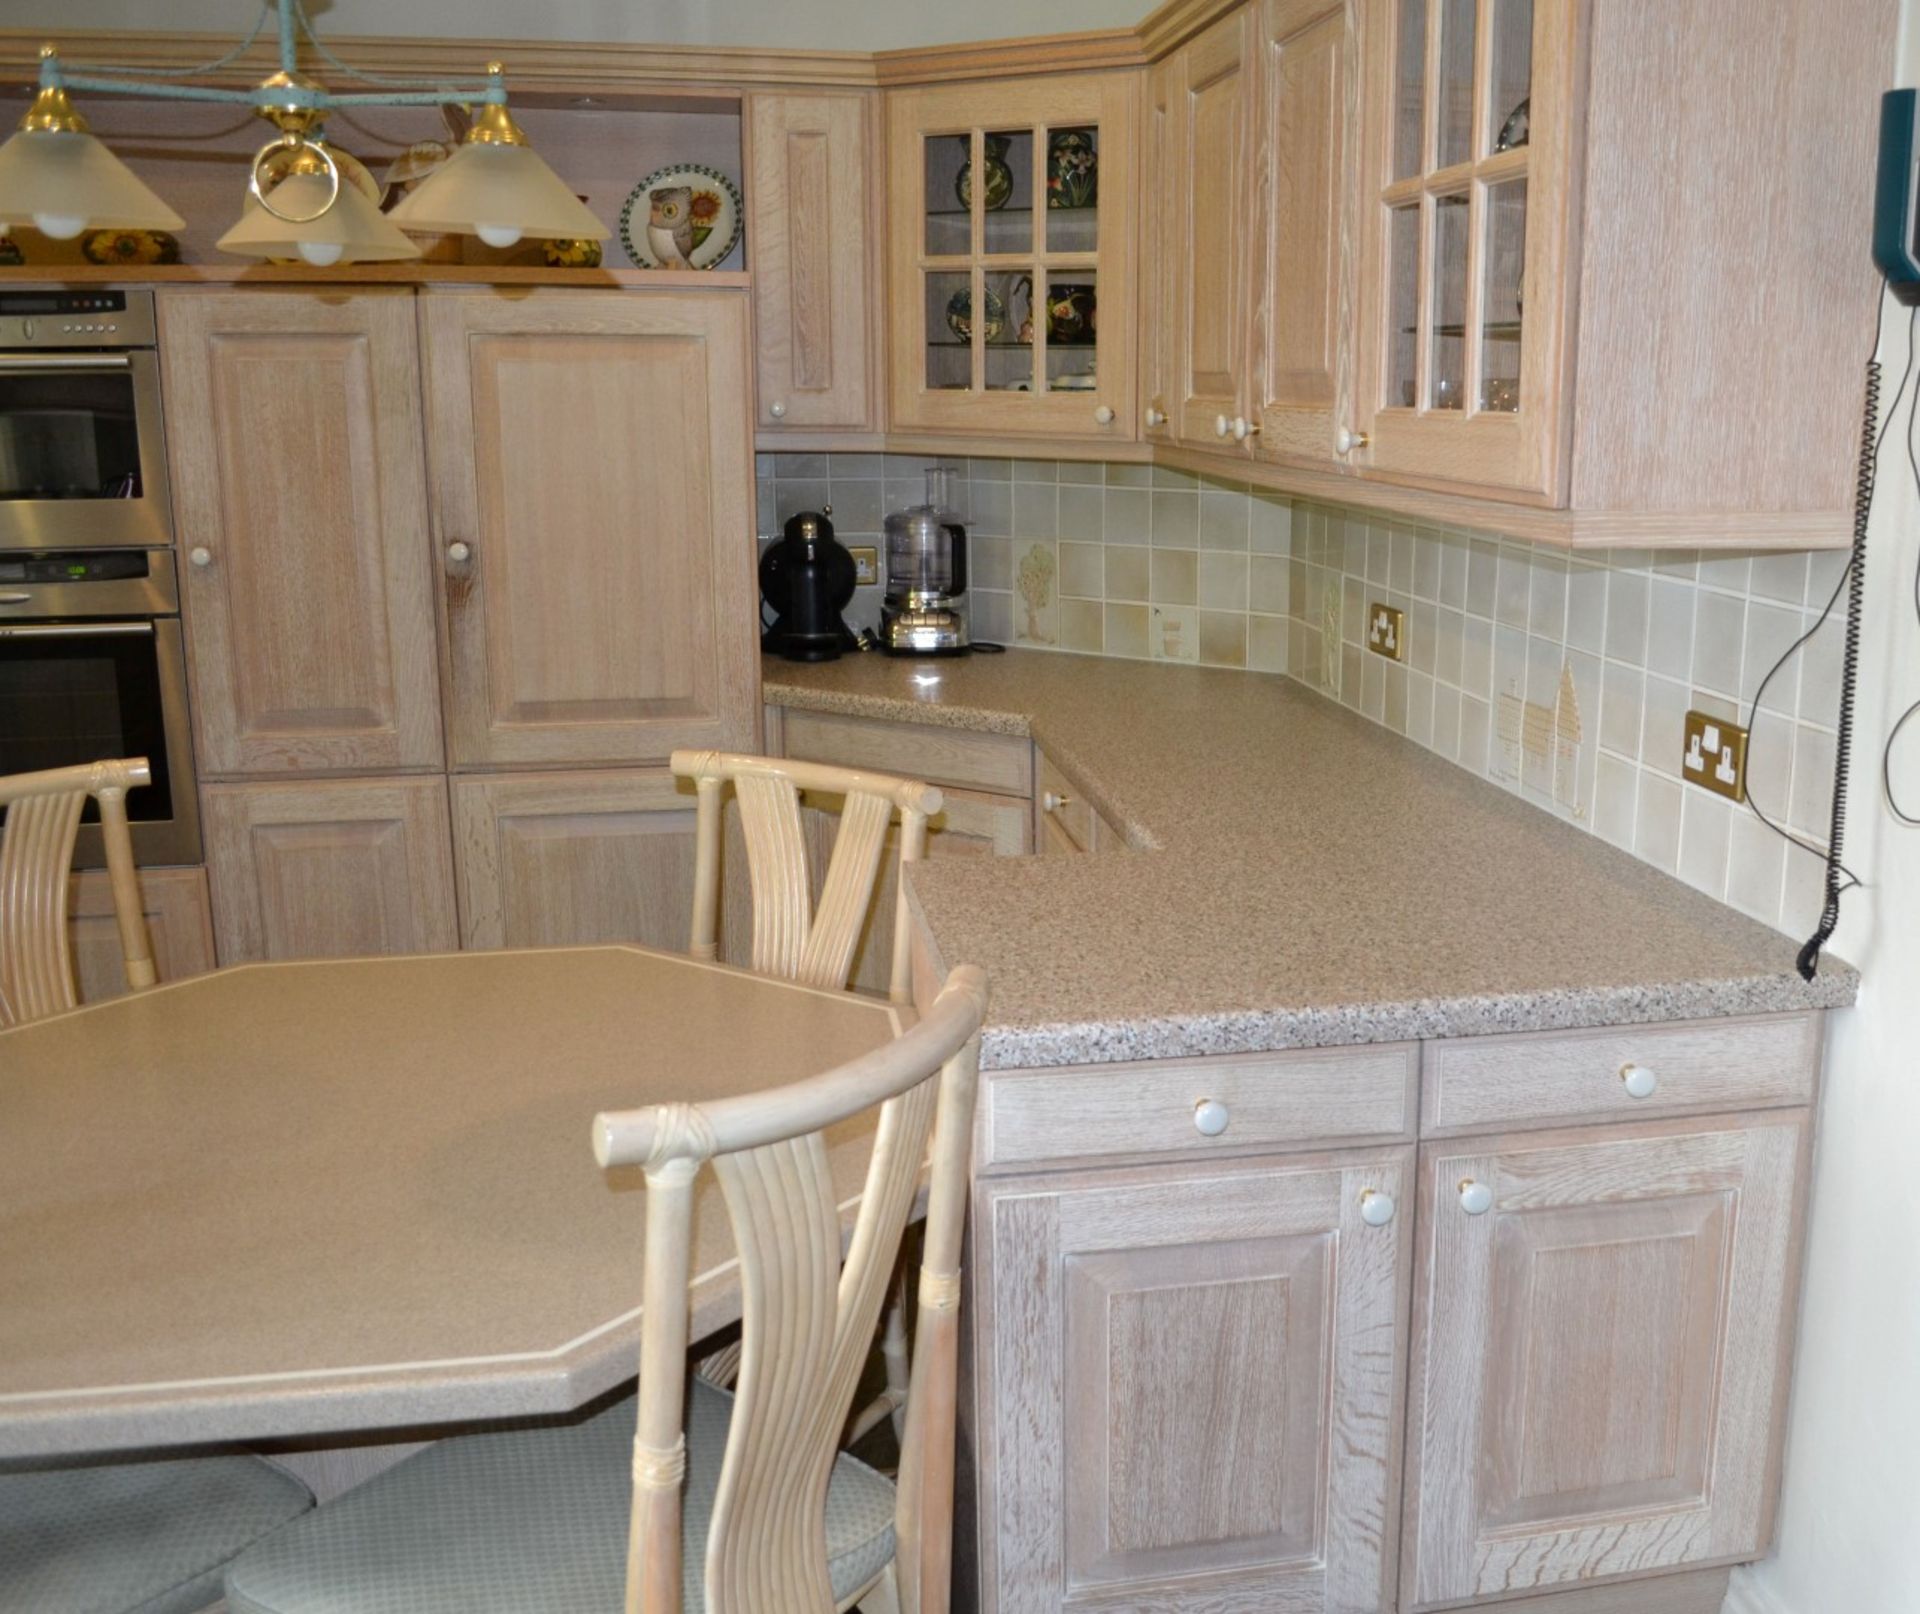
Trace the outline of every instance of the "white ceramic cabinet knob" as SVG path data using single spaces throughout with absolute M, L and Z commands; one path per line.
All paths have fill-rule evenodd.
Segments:
M 1216 436 L 1224 439 L 1229 435 L 1231 424 L 1225 414 L 1217 415 L 1214 425 Z
M 769 414 L 776 420 L 784 418 L 787 412 L 787 405 L 782 401 L 775 401 L 769 404 Z
M 1459 1194 L 1462 1208 L 1468 1215 L 1477 1216 L 1485 1214 L 1492 1207 L 1494 1196 L 1491 1187 L 1469 1178 L 1460 1184 Z
M 1043 793 L 1042 805 L 1045 811 L 1051 813 L 1057 812 L 1070 803 L 1071 798 L 1055 792 L 1049 791 Z
M 1229 426 L 1230 433 L 1237 442 L 1245 442 L 1250 435 L 1257 435 L 1261 429 L 1257 423 L 1250 422 L 1244 417 L 1235 416 Z
M 1368 1189 L 1363 1192 L 1360 1199 L 1361 1218 L 1368 1226 L 1381 1227 L 1391 1221 L 1397 1209 L 1394 1198 L 1383 1191 Z
M 450 563 L 461 564 L 466 562 L 471 558 L 472 550 L 470 544 L 464 541 L 456 540 L 448 544 L 445 555 Z
M 1145 424 L 1150 428 L 1156 428 L 1166 425 L 1169 417 L 1162 410 L 1150 405 L 1146 409 L 1144 415 Z
M 1227 1129 L 1230 1119 L 1229 1108 L 1218 1100 L 1206 1099 L 1196 1103 L 1194 1111 L 1194 1123 L 1198 1132 L 1207 1137 L 1218 1137 Z
M 1652 1070 L 1630 1063 L 1621 1068 L 1620 1075 L 1628 1095 L 1637 1100 L 1650 1098 L 1658 1089 L 1658 1078 Z
M 196 546 L 189 551 L 189 561 L 195 568 L 205 568 L 211 565 L 213 557 L 211 550 L 204 546 Z
M 1115 412 L 1110 406 L 1100 405 L 1094 409 L 1094 418 L 1096 423 L 1103 426 L 1111 424 L 1115 418 Z
M 1368 446 L 1370 439 L 1366 434 L 1355 432 L 1343 425 L 1335 431 L 1335 446 L 1337 453 L 1344 456 L 1356 450 Z

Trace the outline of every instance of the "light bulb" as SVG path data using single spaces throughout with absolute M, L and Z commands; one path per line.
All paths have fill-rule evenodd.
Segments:
M 332 266 L 340 260 L 344 249 L 343 244 L 335 242 L 318 242 L 304 241 L 298 244 L 299 256 L 308 264 L 318 267 Z
M 85 227 L 87 219 L 81 215 L 47 214 L 37 213 L 32 216 L 33 226 L 44 235 L 54 240 L 67 240 L 78 236 Z
M 476 226 L 476 234 L 487 246 L 499 249 L 510 248 L 521 239 L 522 231 L 517 226 L 488 224 L 482 223 Z

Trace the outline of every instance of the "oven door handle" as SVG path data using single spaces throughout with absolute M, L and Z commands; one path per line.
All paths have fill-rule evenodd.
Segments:
M 154 631 L 152 620 L 61 623 L 0 624 L 0 639 L 71 637 L 95 637 L 141 635 L 151 636 Z
M 131 357 L 126 352 L 110 352 L 71 354 L 48 353 L 29 356 L 0 356 L 0 374 L 27 374 L 52 370 L 127 369 L 131 368 Z

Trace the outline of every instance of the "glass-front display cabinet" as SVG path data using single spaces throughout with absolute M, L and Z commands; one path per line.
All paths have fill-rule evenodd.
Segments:
M 1361 320 L 1354 425 L 1335 439 L 1351 463 L 1378 472 L 1534 494 L 1552 502 L 1562 490 L 1559 425 L 1566 386 L 1566 275 L 1575 6 L 1554 0 L 1382 0 L 1371 35 L 1363 106 Z
M 893 92 L 890 96 L 891 426 L 898 431 L 1018 433 L 1122 441 L 1135 436 L 1135 82 L 1119 75 L 1088 76 Z

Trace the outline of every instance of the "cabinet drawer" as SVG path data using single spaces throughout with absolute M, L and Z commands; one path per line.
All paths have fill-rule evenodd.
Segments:
M 984 1167 L 1023 1165 L 1049 1160 L 1199 1153 L 1256 1146 L 1269 1149 L 1410 1136 L 1418 1048 L 1413 1044 L 1392 1044 L 1035 1071 L 992 1073 L 980 1108 L 978 1157 Z M 1210 1102 L 1224 1107 L 1224 1127 L 1212 1136 L 1200 1130 L 1199 1106 Z
M 1095 813 L 1084 797 L 1079 787 L 1070 781 L 1044 753 L 1036 751 L 1038 778 L 1037 798 L 1042 824 L 1050 820 L 1081 851 L 1093 851 L 1095 842 Z
M 784 714 L 784 754 L 789 757 L 875 770 L 933 783 L 1029 797 L 1032 790 L 1031 744 L 1026 738 L 938 727 L 877 721 L 789 709 Z
M 1814 1013 L 1569 1032 L 1482 1037 L 1429 1043 L 1426 1050 L 1421 1112 L 1423 1136 L 1557 1124 L 1569 1121 L 1804 1104 L 1812 1098 L 1819 1064 L 1823 1016 Z M 1630 1067 L 1641 1078 L 1630 1088 L 1627 1077 Z

